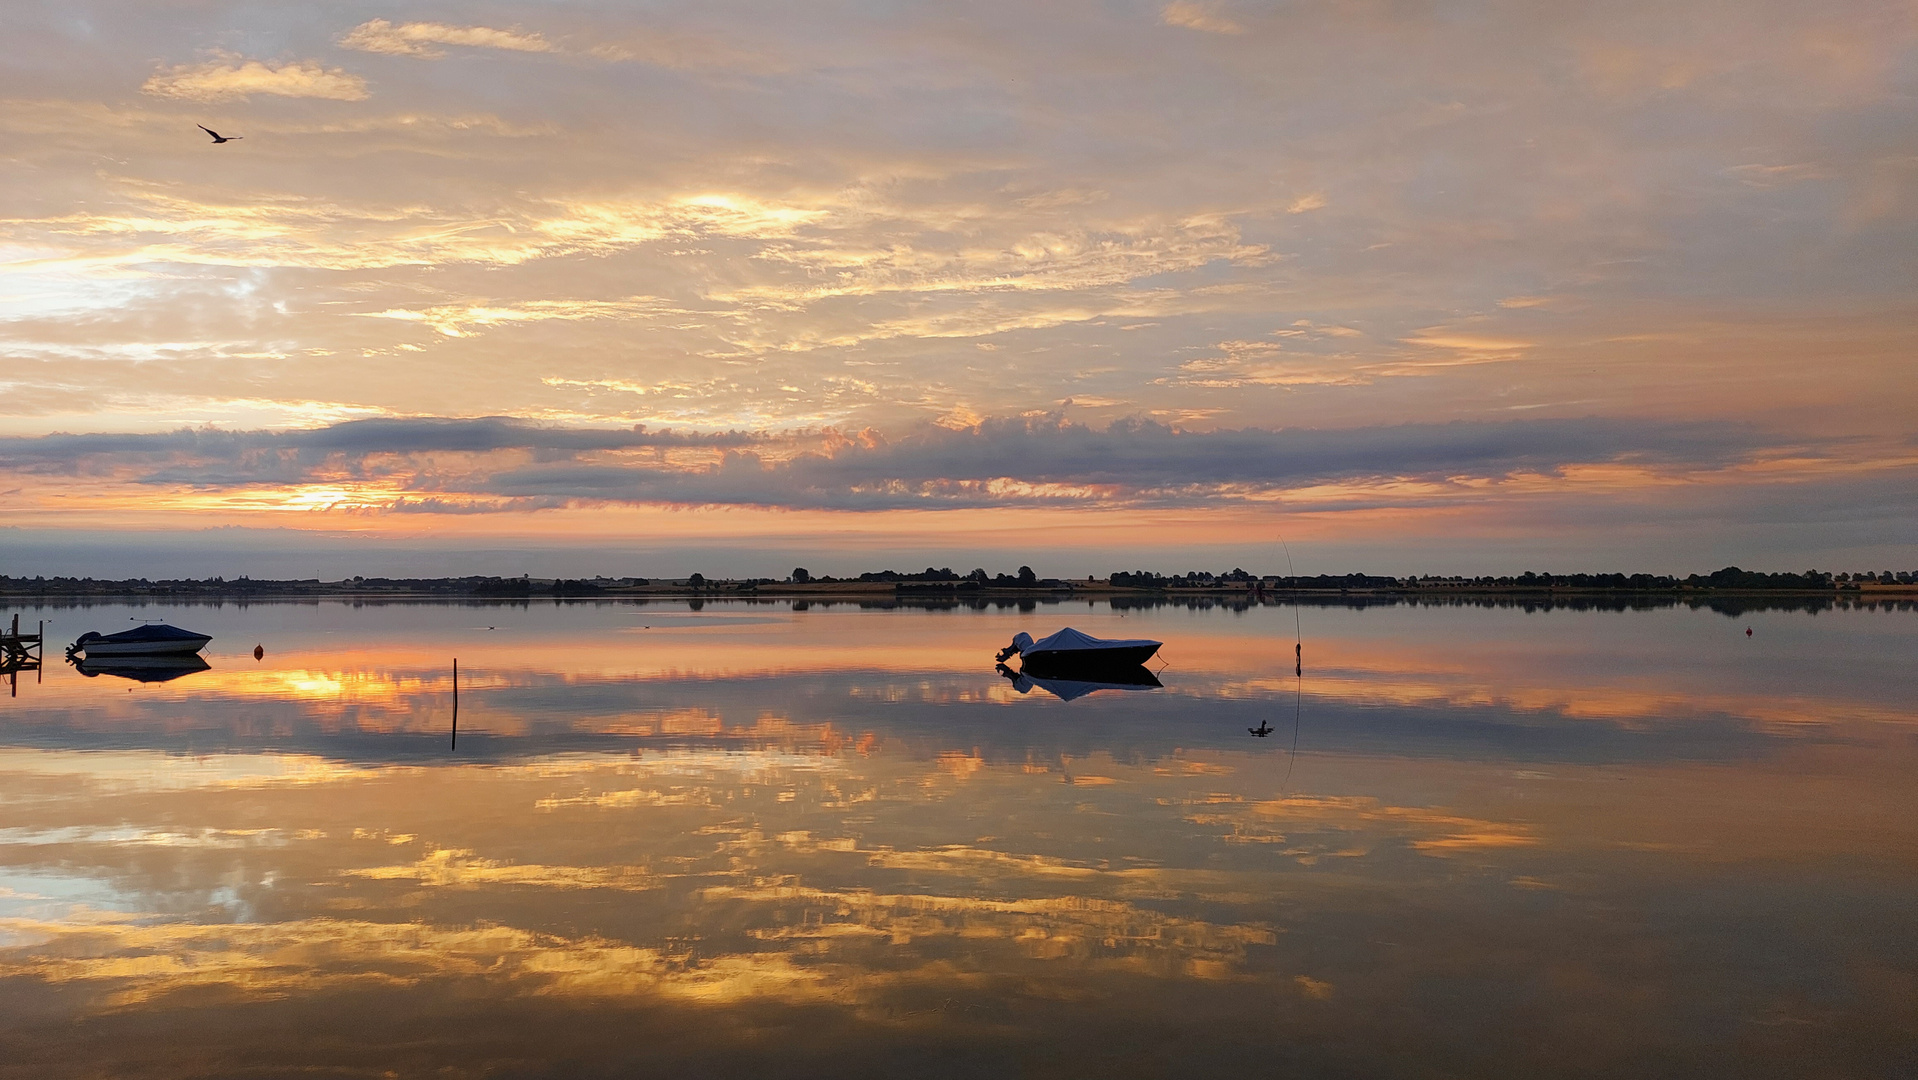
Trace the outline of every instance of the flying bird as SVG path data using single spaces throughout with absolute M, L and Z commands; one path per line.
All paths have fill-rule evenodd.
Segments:
M 195 125 L 210 135 L 214 144 L 222 144 L 227 142 L 234 141 L 244 138 L 240 136 L 228 137 L 222 136 L 213 130 L 202 125 Z

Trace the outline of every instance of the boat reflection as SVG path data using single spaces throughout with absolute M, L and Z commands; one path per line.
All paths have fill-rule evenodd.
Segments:
M 174 654 L 168 655 L 103 657 L 97 660 L 83 659 L 74 661 L 75 670 L 90 678 L 109 675 L 145 683 L 167 682 L 210 669 L 211 665 L 202 657 L 196 654 Z
M 1011 681 L 1015 690 L 1022 695 L 1030 693 L 1036 686 L 1067 702 L 1103 690 L 1149 690 L 1162 688 L 1162 684 L 1155 675 L 1143 666 L 1098 671 L 1096 680 L 1087 677 L 1069 678 L 1038 676 L 1014 670 L 1000 663 L 995 669 L 1001 676 Z

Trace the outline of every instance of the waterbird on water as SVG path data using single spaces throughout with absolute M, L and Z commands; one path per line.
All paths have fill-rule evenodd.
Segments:
M 222 136 L 213 130 L 202 125 L 196 124 L 196 126 L 210 135 L 214 144 L 221 144 L 232 141 L 236 141 L 245 138 L 241 136 L 236 136 L 230 137 Z

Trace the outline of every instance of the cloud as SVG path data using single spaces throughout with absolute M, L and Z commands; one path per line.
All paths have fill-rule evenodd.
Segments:
M 190 265 L 366 269 L 465 262 L 508 267 L 539 259 L 612 253 L 655 241 L 718 238 L 767 243 L 791 239 L 801 227 L 825 222 L 843 208 L 826 199 L 810 205 L 718 191 L 650 198 L 511 200 L 479 206 L 424 206 L 298 198 L 189 198 L 169 189 L 134 185 L 106 212 L 86 210 L 31 220 L 13 219 L 0 223 L 30 228 L 51 241 L 119 249 L 117 253 L 74 257 L 97 270 L 119 258 L 132 267 L 160 262 Z M 784 250 L 764 254 L 766 260 L 816 264 L 831 261 L 820 255 L 808 258 Z M 833 242 L 820 239 L 800 250 L 816 250 Z M 804 296 L 796 287 L 778 295 Z
M 1407 357 L 1401 366 L 1384 365 L 1381 370 L 1392 373 L 1429 370 L 1433 367 L 1459 366 L 1508 361 L 1520 359 L 1538 346 L 1538 342 L 1446 326 L 1425 327 L 1406 337 L 1403 343 L 1435 351 L 1427 354 L 1427 358 Z
M 802 281 L 740 290 L 732 296 L 795 301 L 895 293 L 1063 291 L 1113 287 L 1151 276 L 1192 271 L 1216 263 L 1258 267 L 1274 260 L 1269 247 L 1244 242 L 1238 225 L 1222 215 L 1203 215 L 1174 220 L 1149 217 L 1103 222 L 1081 220 L 1054 228 L 1012 229 L 988 242 L 923 246 L 897 238 L 882 248 L 854 240 L 847 225 L 876 225 L 894 234 L 925 229 L 931 217 L 896 209 L 892 214 L 825 215 L 806 223 L 839 228 L 767 249 L 761 259 L 794 265 L 806 272 Z
M 360 102 L 369 96 L 364 79 L 340 69 L 327 69 L 317 60 L 290 61 L 277 66 L 263 61 L 224 55 L 216 59 L 162 69 L 147 80 L 141 90 L 155 96 L 198 101 L 245 100 L 254 94 Z
M 354 313 L 359 316 L 421 323 L 448 337 L 463 337 L 476 331 L 508 324 L 557 320 L 572 321 L 591 319 L 629 319 L 661 314 L 686 314 L 683 310 L 670 307 L 657 297 L 637 297 L 619 301 L 550 300 L 496 306 L 467 304 L 435 306 L 423 309 L 389 309 L 384 311 Z
M 968 429 L 929 428 L 892 443 L 849 443 L 827 456 L 801 456 L 784 466 L 789 478 L 816 481 L 830 477 L 850 490 L 904 484 L 989 483 L 1012 478 L 1031 484 L 1113 489 L 1116 497 L 1192 487 L 1217 488 L 1235 484 L 1286 485 L 1367 476 L 1497 475 L 1517 470 L 1552 470 L 1574 462 L 1634 460 L 1705 465 L 1735 461 L 1760 442 L 1752 431 L 1735 425 L 1637 423 L 1598 419 L 1489 423 L 1420 424 L 1328 430 L 1251 428 L 1192 433 L 1144 420 L 1123 420 L 1101 429 L 1043 416 L 990 420 Z
M 1244 33 L 1244 26 L 1216 12 L 1208 5 L 1185 0 L 1175 0 L 1161 9 L 1161 19 L 1166 25 L 1182 27 L 1211 33 L 1233 35 Z
M 1583 419 L 1431 424 L 1325 430 L 1244 429 L 1189 432 L 1144 420 L 1124 420 L 1099 429 L 1046 415 L 987 420 L 959 430 L 929 424 L 895 440 L 874 433 L 700 434 L 545 427 L 504 418 L 362 420 L 294 432 L 189 430 L 141 435 L 64 435 L 0 440 L 0 471 L 106 479 L 133 488 L 256 489 L 266 501 L 280 488 L 289 502 L 415 513 L 469 513 L 601 503 L 741 506 L 845 510 L 968 509 L 1002 506 L 1189 506 L 1271 498 L 1288 490 L 1342 483 L 1422 484 L 1440 493 L 1521 476 L 1551 476 L 1567 469 L 1604 465 L 1694 473 L 1748 462 L 1777 441 L 1743 425 Z
M 384 19 L 373 19 L 354 28 L 338 41 L 342 47 L 368 52 L 432 59 L 444 56 L 445 51 L 434 46 L 447 45 L 540 53 L 559 52 L 560 48 L 539 34 L 496 29 L 482 26 L 452 26 L 438 23 L 414 22 L 396 25 Z
M 481 453 L 504 450 L 575 451 L 624 449 L 640 447 L 740 447 L 759 441 L 758 437 L 739 433 L 648 432 L 643 425 L 628 429 L 586 429 L 549 427 L 502 416 L 467 419 L 419 418 L 382 418 L 348 421 L 314 429 L 279 432 L 187 428 L 161 433 L 54 434 L 35 438 L 0 438 L 0 469 L 24 469 L 66 465 L 97 457 L 234 460 L 261 453 L 342 453 L 360 457 L 378 454 L 445 452 Z

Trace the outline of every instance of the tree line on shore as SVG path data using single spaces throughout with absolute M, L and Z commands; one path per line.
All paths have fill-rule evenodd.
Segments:
M 1114 571 L 1104 579 L 1040 578 L 1030 566 L 1020 566 L 1016 573 L 990 575 L 982 567 L 963 574 L 948 568 L 928 568 L 920 572 L 871 571 L 848 577 L 818 576 L 798 567 L 786 578 L 710 579 L 698 572 L 680 580 L 633 577 L 581 579 L 479 576 L 436 578 L 351 577 L 329 582 L 316 578 L 284 580 L 214 577 L 203 579 L 97 579 L 88 577 L 0 576 L 0 595 L 316 596 L 392 593 L 500 598 L 612 596 L 647 590 L 737 594 L 799 585 L 812 592 L 838 585 L 893 585 L 898 592 L 1075 591 L 1087 588 L 1142 591 L 1559 591 L 1642 592 L 1719 590 L 1740 591 L 1846 591 L 1874 585 L 1918 585 L 1918 573 L 1889 571 L 1856 573 L 1769 573 L 1732 568 L 1686 576 L 1610 573 L 1551 574 L 1532 571 L 1510 576 L 1385 576 L 1361 574 L 1302 576 L 1256 575 L 1239 568 L 1224 572 L 1194 571 L 1171 575 L 1146 570 Z

